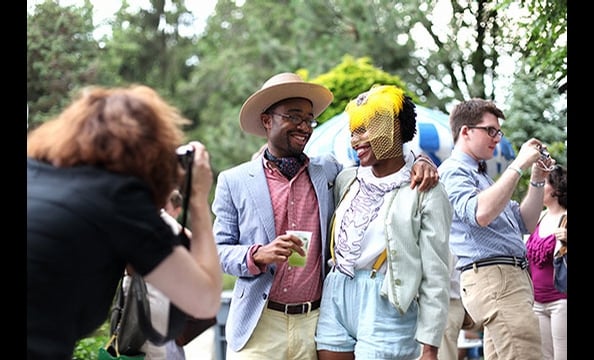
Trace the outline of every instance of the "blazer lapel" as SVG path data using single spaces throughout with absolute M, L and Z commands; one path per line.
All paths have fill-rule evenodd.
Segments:
M 274 216 L 270 194 L 268 189 L 267 182 L 262 164 L 262 159 L 259 157 L 249 163 L 250 165 L 247 170 L 246 185 L 249 201 L 253 203 L 254 216 L 257 216 L 265 230 L 269 242 L 275 239 L 276 235 L 274 220 Z

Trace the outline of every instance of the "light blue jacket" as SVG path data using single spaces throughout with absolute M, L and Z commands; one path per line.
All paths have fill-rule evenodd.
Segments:
M 276 238 L 273 209 L 262 162 L 262 154 L 255 159 L 219 173 L 212 207 L 215 217 L 213 229 L 223 272 L 237 277 L 230 304 L 226 327 L 226 341 L 233 351 L 240 351 L 249 339 L 262 313 L 270 291 L 276 266 L 269 265 L 266 272 L 254 276 L 248 272 L 246 256 L 249 248 L 254 244 L 268 244 Z M 328 251 L 327 233 L 329 221 L 334 211 L 333 187 L 335 178 L 343 166 L 331 155 L 310 158 L 307 170 L 312 181 L 318 201 L 323 260 L 321 264 L 326 264 Z M 325 266 L 322 266 L 321 278 L 325 278 Z
M 389 209 L 384 220 L 387 254 L 387 270 L 382 287 L 382 296 L 386 296 L 392 304 L 399 312 L 404 313 L 413 301 L 417 301 L 419 305 L 419 313 L 415 338 L 422 343 L 439 346 L 446 325 L 449 302 L 450 275 L 449 266 L 450 255 L 449 246 L 449 237 L 453 210 L 442 182 L 426 192 L 419 192 L 417 188 L 410 190 L 410 182 L 386 194 Z M 341 199 L 356 176 L 357 168 L 347 168 L 336 177 L 335 199 Z

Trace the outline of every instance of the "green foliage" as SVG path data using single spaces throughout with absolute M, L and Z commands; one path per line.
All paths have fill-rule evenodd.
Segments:
M 165 6 L 166 2 L 161 0 L 150 0 L 150 8 L 131 12 L 127 2 L 123 2 L 112 23 L 112 35 L 103 39 L 106 54 L 103 58 L 103 75 L 107 75 L 101 80 L 105 83 L 118 84 L 141 83 L 155 88 L 165 97 L 175 105 L 179 107 L 182 103 L 177 101 L 176 93 L 178 82 L 188 78 L 192 68 L 189 61 L 193 54 L 191 49 L 195 44 L 195 38 L 181 35 L 180 31 L 190 26 L 193 16 L 187 9 L 182 0 L 172 0 L 169 5 Z
M 223 273 L 223 290 L 232 290 L 234 286 L 236 279 L 236 277 L 225 273 Z
M 334 99 L 332 103 L 324 113 L 317 119 L 322 123 L 335 116 L 342 113 L 349 102 L 361 93 L 370 89 L 372 85 L 376 84 L 389 85 L 395 85 L 403 89 L 415 102 L 419 101 L 416 95 L 407 89 L 407 85 L 398 76 L 390 74 L 373 65 L 371 58 L 365 57 L 356 59 L 349 55 L 344 55 L 342 62 L 328 72 L 310 80 L 313 82 L 321 84 L 329 88 L 334 93 Z M 297 72 L 307 79 L 305 70 L 301 70 Z
M 198 128 L 188 131 L 188 138 L 199 140 L 205 144 L 211 154 L 217 154 L 217 156 L 211 156 L 211 165 L 215 179 L 221 171 L 228 168 L 250 159 L 252 154 L 257 151 L 262 144 L 265 143 L 265 139 L 244 133 L 240 128 L 238 118 L 239 108 L 236 107 L 232 109 L 221 109 L 224 113 L 216 115 L 213 119 L 218 122 L 214 124 L 210 124 L 210 119 Z
M 27 102 L 29 114 L 28 122 L 29 130 L 51 117 L 57 115 L 68 103 L 73 93 L 83 86 L 94 82 L 97 75 L 99 48 L 97 42 L 93 39 L 92 34 L 94 27 L 92 20 L 92 5 L 86 0 L 82 7 L 68 6 L 62 7 L 56 2 L 47 0 L 36 5 L 32 14 L 27 14 Z
M 566 142 L 557 141 L 552 143 L 548 144 L 547 148 L 552 158 L 556 160 L 556 163 L 561 165 L 565 167 L 567 166 L 567 153 Z
M 507 119 L 501 124 L 506 137 L 514 146 L 516 154 L 520 145 L 531 138 L 537 138 L 547 145 L 550 154 L 560 164 L 567 164 L 566 144 L 567 140 L 567 105 L 566 96 L 559 96 L 557 89 L 546 84 L 532 73 L 520 75 L 515 80 L 509 102 L 509 109 L 505 111 Z
M 250 159 L 251 155 L 258 150 L 265 140 L 245 133 L 239 128 L 238 115 L 241 104 L 265 81 L 259 78 L 259 83 L 251 89 L 244 89 L 248 93 L 242 98 L 238 97 L 236 105 L 230 104 L 221 109 L 219 105 L 229 103 L 229 98 L 220 97 L 216 91 L 211 94 L 211 99 L 216 99 L 211 105 L 199 112 L 202 119 L 200 128 L 188 130 L 189 139 L 200 139 L 207 147 L 211 153 L 219 154 L 219 156 L 211 158 L 214 172 L 216 176 L 220 171 Z M 367 90 L 374 84 L 396 85 L 405 90 L 415 101 L 419 100 L 414 93 L 408 90 L 406 85 L 398 76 L 390 74 L 372 65 L 371 59 L 367 57 L 356 59 L 349 55 L 345 55 L 341 63 L 327 72 L 311 79 L 309 70 L 303 69 L 292 70 L 308 81 L 321 84 L 329 88 L 334 93 L 334 100 L 325 112 L 317 119 L 322 123 L 343 112 L 347 103 L 359 94 Z M 211 109 L 219 108 L 222 113 L 210 113 Z M 190 92 L 187 96 L 195 96 Z
M 567 103 L 565 95 L 559 96 L 557 89 L 549 85 L 534 73 L 519 73 L 514 82 L 508 103 L 509 109 L 505 110 L 506 119 L 501 125 L 507 139 L 511 142 L 515 152 L 518 153 L 520 146 L 531 138 L 537 138 L 547 145 L 548 151 L 558 164 L 567 165 Z M 525 195 L 529 185 L 530 173 L 524 174 L 514 192 L 512 198 L 517 201 L 521 201 Z
M 306 78 L 327 86 L 335 93 L 335 100 L 319 120 L 323 122 L 342 111 L 350 99 L 369 88 L 373 81 L 404 87 L 417 103 L 446 111 L 446 104 L 474 96 L 492 98 L 498 74 L 499 57 L 512 55 L 505 41 L 522 39 L 511 37 L 509 30 L 517 26 L 511 6 L 486 1 L 474 2 L 455 1 L 447 2 L 411 0 L 406 2 L 392 0 L 362 1 L 295 1 L 249 0 L 239 5 L 233 0 L 219 0 L 204 32 L 199 35 L 185 35 L 181 32 L 193 18 L 180 0 L 171 1 L 172 7 L 165 7 L 163 1 L 151 0 L 148 7 L 133 11 L 125 0 L 110 23 L 112 32 L 98 42 L 91 39 L 92 27 L 90 5 L 81 8 L 59 7 L 57 2 L 47 1 L 28 17 L 28 102 L 32 123 L 51 111 L 55 113 L 69 101 L 69 90 L 94 82 L 108 86 L 141 83 L 154 87 L 193 122 L 185 129 L 188 138 L 203 141 L 209 149 L 215 173 L 248 159 L 265 140 L 243 133 L 238 126 L 238 113 L 243 101 L 271 75 L 284 71 L 304 72 Z M 540 113 L 524 105 L 509 113 L 506 135 L 516 146 L 542 126 L 523 128 L 524 118 Z M 61 19 L 69 15 L 67 32 L 55 30 Z M 556 132 L 546 135 L 549 146 L 562 137 Z M 426 33 L 423 42 L 413 37 L 413 30 Z M 525 94 L 517 91 L 515 101 L 523 101 Z M 527 10 L 536 9 L 526 0 Z M 74 76 L 78 72 L 95 77 Z M 85 41 L 72 41 L 72 37 L 79 37 Z M 56 90 L 55 84 L 68 85 Z M 63 39 L 56 34 L 70 34 Z M 550 92 L 550 101 L 554 100 L 555 94 Z M 553 116 L 546 121 L 557 122 Z
M 499 12 L 494 7 L 496 2 L 486 0 L 474 1 L 455 0 L 446 2 L 437 0 L 414 0 L 406 2 L 410 5 L 410 12 L 406 15 L 414 18 L 415 32 L 424 34 L 422 41 L 416 41 L 416 51 L 408 55 L 412 58 L 410 67 L 402 70 L 402 77 L 429 107 L 436 107 L 447 113 L 446 106 L 454 102 L 475 97 L 494 99 L 496 81 L 498 77 L 499 57 L 508 55 L 508 48 L 503 45 L 501 29 L 514 28 L 506 12 Z
M 499 57 L 512 55 L 512 49 L 538 55 L 546 65 L 533 72 L 534 63 L 519 64 L 504 128 L 507 137 L 516 147 L 532 136 L 540 138 L 552 149 L 554 144 L 560 162 L 564 161 L 567 129 L 566 106 L 547 79 L 566 69 L 555 60 L 559 56 L 566 60 L 566 47 L 556 45 L 566 30 L 566 2 L 536 4 L 533 0 L 500 3 L 452 1 L 440 8 L 437 0 L 404 2 L 391 0 L 363 1 L 291 1 L 249 0 L 239 5 L 233 0 L 219 0 L 203 34 L 199 36 L 181 34 L 193 19 L 181 0 L 175 0 L 166 8 L 162 0 L 150 0 L 149 7 L 133 11 L 125 0 L 111 22 L 111 33 L 98 42 L 93 38 L 92 7 L 88 1 L 81 7 L 61 7 L 58 2 L 49 0 L 37 5 L 34 12 L 28 15 L 27 39 L 28 92 L 27 97 L 31 127 L 62 110 L 76 88 L 95 83 L 110 86 L 141 82 L 153 87 L 180 109 L 193 122 L 186 130 L 189 139 L 197 139 L 205 143 L 210 150 L 215 173 L 246 160 L 260 147 L 265 140 L 242 133 L 238 125 L 238 114 L 242 102 L 270 76 L 281 71 L 297 71 L 307 79 L 329 86 L 335 96 L 333 103 L 319 118 L 321 123 L 342 112 L 348 101 L 375 83 L 394 84 L 406 89 L 416 102 L 446 111 L 446 104 L 474 96 L 493 98 Z M 525 23 L 525 19 L 538 19 L 537 28 L 550 24 L 553 32 L 531 31 L 527 39 L 515 36 L 523 33 L 508 31 Z M 411 36 L 413 28 L 427 33 L 422 43 Z M 530 16 L 516 18 L 518 6 Z M 520 69 L 531 77 L 525 78 Z
M 527 10 L 526 15 L 520 18 L 517 25 L 521 31 L 510 33 L 509 43 L 514 45 L 517 50 L 521 52 L 525 60 L 525 64 L 530 68 L 535 77 L 548 79 L 552 84 L 559 85 L 561 92 L 565 92 L 567 72 L 567 0 L 549 0 L 545 1 L 531 0 L 522 0 L 518 2 Z M 504 0 L 502 6 L 509 7 L 517 4 L 517 0 Z
M 84 338 L 78 341 L 75 347 L 73 356 L 73 360 L 95 360 L 98 356 L 98 352 L 99 348 L 104 346 L 109 339 L 109 324 L 107 321 L 99 327 L 91 336 Z

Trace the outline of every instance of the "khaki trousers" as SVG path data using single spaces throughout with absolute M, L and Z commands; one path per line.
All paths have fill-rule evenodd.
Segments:
M 484 327 L 484 351 L 485 359 L 492 360 L 542 360 L 541 341 L 538 320 L 532 309 L 534 301 L 533 288 L 531 279 L 528 270 L 510 265 L 491 265 L 463 271 L 461 275 L 461 295 L 463 303 L 469 313 L 477 323 L 482 323 Z

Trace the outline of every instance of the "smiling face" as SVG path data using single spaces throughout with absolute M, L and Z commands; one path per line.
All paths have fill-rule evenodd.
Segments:
M 352 148 L 356 151 L 359 161 L 362 166 L 369 166 L 374 164 L 377 160 L 369 142 L 369 133 L 366 128 L 360 127 L 351 132 L 351 144 Z
M 267 134 L 268 150 L 276 157 L 295 157 L 300 155 L 303 151 L 307 142 L 312 134 L 313 130 L 308 120 L 313 119 L 313 109 L 312 104 L 309 100 L 300 98 L 295 98 L 282 101 L 274 105 L 261 115 L 261 119 Z M 295 125 L 287 116 L 288 115 L 299 117 L 305 120 Z

